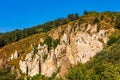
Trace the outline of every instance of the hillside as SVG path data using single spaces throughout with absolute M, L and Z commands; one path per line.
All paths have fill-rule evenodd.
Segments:
M 112 45 L 111 46 L 107 46 L 105 49 L 100 52 L 92 59 L 85 64 L 80 64 L 80 63 L 76 66 L 74 68 L 70 68 L 67 75 L 66 76 L 68 80 L 78 80 L 76 79 L 83 80 L 120 80 L 120 36 L 120 30 L 119 32 L 119 33 L 115 34 L 114 35 L 119 35 L 119 36 L 117 36 L 116 41 L 117 42 L 112 43 Z M 109 42 L 110 42 L 114 40 L 110 39 Z
M 48 32 L 49 31 L 54 28 L 58 27 L 58 26 L 66 24 L 74 20 L 79 19 L 79 17 L 78 13 L 74 13 L 76 14 L 70 14 L 66 17 L 68 18 L 59 18 L 55 20 L 47 22 L 46 23 L 37 25 L 30 28 L 26 28 L 22 30 L 17 29 L 13 31 L 4 33 L 0 33 L 0 48 L 8 44 L 19 41 L 20 40 L 28 37 L 32 35 L 34 35 L 38 33 Z
M 120 32 L 119 28 L 120 24 L 119 13 L 111 12 L 105 12 L 101 13 L 93 12 L 86 12 L 88 13 L 84 13 L 84 15 L 79 17 L 80 18 L 73 19 L 68 22 L 63 24 L 59 24 L 58 26 L 54 26 L 49 30 L 45 32 L 43 31 L 32 35 L 27 37 L 28 38 L 23 38 L 16 42 L 12 43 L 10 43 L 6 45 L 0 49 L 0 68 L 1 66 L 0 75 L 0 79 L 2 80 L 7 79 L 7 78 L 11 80 L 16 79 L 22 79 L 20 80 L 28 79 L 37 80 L 41 79 L 46 80 L 78 80 L 76 79 L 83 80 L 102 80 L 106 79 L 111 80 L 120 80 L 120 74 L 119 70 L 120 68 L 119 59 L 120 49 L 119 45 L 120 39 Z M 7 76 L 9 77 L 4 76 L 3 74 L 9 75 Z

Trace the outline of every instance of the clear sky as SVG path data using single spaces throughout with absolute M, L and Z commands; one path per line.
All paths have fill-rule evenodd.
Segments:
M 84 10 L 91 11 L 100 11 L 98 12 L 107 11 L 120 11 L 120 0 L 0 0 L 0 32 L 7 32 L 16 29 L 21 29 L 33 26 L 44 23 L 48 21 L 54 20 L 54 19 L 58 18 L 65 17 L 70 13 L 76 13 L 76 12 L 80 14 L 80 15 L 83 14 Z

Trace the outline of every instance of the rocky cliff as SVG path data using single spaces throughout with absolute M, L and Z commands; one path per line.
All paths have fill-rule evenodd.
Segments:
M 70 66 L 74 66 L 78 64 L 79 63 L 85 63 L 88 61 L 99 52 L 103 49 L 108 40 L 110 33 L 114 29 L 110 29 L 104 30 L 106 29 L 99 29 L 98 31 L 98 26 L 97 24 L 91 25 L 93 24 L 84 24 L 80 25 L 77 23 L 73 24 L 75 25 L 70 25 L 70 24 L 63 28 L 61 26 L 57 29 L 47 34 L 52 38 L 52 40 L 51 44 L 54 45 L 53 41 L 55 40 L 59 40 L 59 44 L 56 45 L 56 47 L 51 46 L 49 49 L 49 46 L 46 44 L 44 44 L 45 38 L 41 38 L 40 41 L 40 43 L 32 45 L 32 50 L 28 53 L 27 53 L 25 57 L 21 57 L 19 61 L 19 67 L 22 73 L 30 75 L 32 77 L 38 74 L 44 75 L 47 77 L 53 76 L 52 75 L 53 73 L 57 73 L 57 77 L 61 77 L 64 78 L 64 76 L 70 67 Z M 15 53 L 10 56 L 8 60 L 9 61 L 10 61 L 19 57 L 19 52 L 15 51 Z M 59 72 L 58 70 L 59 68 Z

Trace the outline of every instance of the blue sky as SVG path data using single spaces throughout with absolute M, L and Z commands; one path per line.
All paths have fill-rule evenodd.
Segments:
M 69 13 L 76 13 L 76 12 L 80 14 L 80 15 L 83 14 L 84 10 L 91 11 L 100 11 L 98 12 L 107 11 L 120 11 L 120 0 L 0 0 L 0 32 L 6 32 L 11 31 L 17 29 L 21 29 L 33 26 L 44 23 L 48 21 L 54 20 L 54 19 L 62 17 L 66 17 Z

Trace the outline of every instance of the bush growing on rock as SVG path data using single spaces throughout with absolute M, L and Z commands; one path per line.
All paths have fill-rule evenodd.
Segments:
M 115 23 L 117 25 L 115 27 L 119 29 L 120 29 L 120 15 L 118 15 Z
M 101 15 L 100 18 L 102 21 L 104 19 L 104 15 Z
M 51 49 L 52 45 L 52 37 L 49 36 L 48 35 L 44 41 L 44 45 L 45 43 L 48 47 L 48 51 Z
M 110 46 L 119 39 L 120 39 L 120 30 L 116 30 L 110 37 L 107 43 L 108 46 Z
M 35 54 L 38 52 L 37 45 L 34 45 L 33 48 L 34 55 Z
M 16 74 L 15 73 L 11 73 L 10 69 L 6 68 L 8 69 L 0 69 L 0 80 L 15 80 L 16 76 Z
M 93 22 L 95 24 L 100 22 L 98 18 L 95 18 Z
M 112 45 L 116 40 L 117 42 L 117 38 L 113 36 L 114 37 L 110 37 L 109 42 L 108 40 L 107 45 L 110 45 L 108 46 Z
M 45 76 L 39 74 L 33 77 L 32 78 L 31 80 L 47 80 L 45 77 Z
M 60 45 L 60 39 L 57 39 L 53 41 L 53 48 L 55 49 L 56 48 L 59 43 Z
M 44 61 L 45 61 L 48 56 L 48 54 L 44 54 L 42 58 L 44 63 Z

